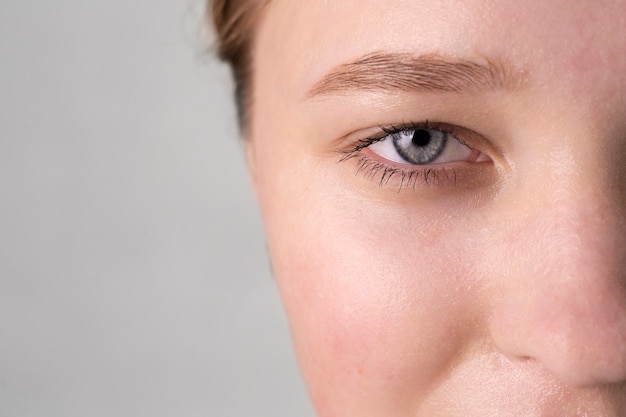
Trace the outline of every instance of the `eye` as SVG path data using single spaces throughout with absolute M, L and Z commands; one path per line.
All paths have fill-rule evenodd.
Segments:
M 402 188 L 413 188 L 437 184 L 439 186 L 466 184 L 476 186 L 483 181 L 489 181 L 494 178 L 491 174 L 495 173 L 493 159 L 487 154 L 498 154 L 487 137 L 471 129 L 448 123 L 423 121 L 417 123 L 413 122 L 396 126 L 379 126 L 377 131 L 367 138 L 354 140 L 349 148 L 341 151 L 342 156 L 339 162 L 347 161 L 357 157 L 356 174 L 378 183 L 379 186 L 389 185 L 397 188 L 398 193 Z M 367 131 L 373 132 L 374 128 Z
M 478 162 L 483 154 L 470 148 L 464 144 L 452 133 L 443 129 L 427 127 L 420 127 L 387 132 L 389 134 L 368 146 L 372 152 L 390 161 L 414 165 L 438 164 L 462 161 Z

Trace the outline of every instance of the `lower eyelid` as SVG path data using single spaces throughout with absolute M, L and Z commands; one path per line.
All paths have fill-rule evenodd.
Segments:
M 488 171 L 493 172 L 493 164 L 491 160 L 475 162 L 459 162 L 424 165 L 423 166 L 391 163 L 391 164 L 384 163 L 365 152 L 362 156 L 357 158 L 355 171 L 356 175 L 370 181 L 380 187 L 390 187 L 398 191 L 407 188 L 415 190 L 419 187 L 430 186 L 440 187 L 453 186 L 470 186 L 484 182 L 486 178 L 492 175 L 486 175 Z
M 459 198 L 464 195 L 468 197 L 472 194 L 471 201 L 486 201 L 482 199 L 475 200 L 478 192 L 492 192 L 501 179 L 503 172 L 493 160 L 485 155 L 486 160 L 477 159 L 473 162 L 459 162 L 424 165 L 410 165 L 385 161 L 366 148 L 342 162 L 349 168 L 349 172 L 356 181 L 354 185 L 361 191 L 384 197 L 390 202 L 398 198 L 409 198 L 414 192 L 420 198 Z

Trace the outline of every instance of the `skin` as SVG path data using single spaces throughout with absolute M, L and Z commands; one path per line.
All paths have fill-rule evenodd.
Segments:
M 274 0 L 260 19 L 254 47 L 253 104 L 248 146 L 249 163 L 265 221 L 273 267 L 288 314 L 302 370 L 320 417 L 415 416 L 626 416 L 626 193 L 626 1 L 448 0 L 433 2 L 410 0 L 342 0 L 330 1 Z M 510 88 L 462 92 L 403 91 L 354 88 L 313 96 L 309 92 L 327 73 L 369 54 L 396 52 L 451 61 L 496 62 L 505 65 L 514 85 Z M 444 161 L 434 168 L 439 174 L 406 186 L 398 173 L 381 186 L 380 171 L 357 170 L 361 156 L 407 172 L 425 168 L 387 160 L 366 147 L 355 157 L 339 162 L 361 140 L 381 133 L 379 126 L 426 121 L 461 127 L 456 134 L 482 157 L 474 161 Z M 456 175 L 456 181 L 445 181 L 446 173 Z

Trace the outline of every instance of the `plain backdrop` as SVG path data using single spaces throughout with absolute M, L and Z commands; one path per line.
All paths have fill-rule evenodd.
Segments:
M 0 6 L 0 417 L 27 416 L 111 416 L 308 417 L 313 416 L 294 358 L 285 319 L 266 257 L 262 227 L 248 180 L 235 121 L 229 72 L 207 52 L 210 42 L 203 25 L 203 0 L 4 0 Z

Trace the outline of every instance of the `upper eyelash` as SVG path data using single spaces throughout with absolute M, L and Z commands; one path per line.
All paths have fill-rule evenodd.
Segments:
M 397 125 L 386 125 L 388 126 L 378 125 L 382 133 L 378 135 L 359 140 L 353 148 L 347 150 L 341 151 L 342 156 L 339 162 L 341 162 L 355 157 L 364 149 L 375 143 L 386 139 L 391 135 L 407 130 L 430 129 L 436 129 L 453 135 L 458 141 L 467 146 L 465 142 L 456 135 L 457 129 L 453 126 L 441 123 L 432 123 L 427 120 L 420 122 L 410 122 Z
M 433 129 L 435 129 L 452 134 L 456 131 L 455 127 L 451 125 L 446 124 L 437 122 L 430 122 L 426 120 L 422 122 L 411 122 L 399 124 L 400 125 L 379 126 L 380 129 L 388 135 L 394 134 L 406 130 Z
M 359 156 L 361 157 L 357 165 L 356 174 L 362 174 L 371 179 L 380 174 L 379 186 L 384 186 L 388 184 L 392 177 L 400 176 L 400 183 L 398 187 L 398 193 L 403 188 L 415 188 L 418 183 L 429 185 L 436 184 L 442 179 L 455 185 L 457 184 L 457 173 L 455 169 L 443 167 L 437 168 L 426 166 L 411 169 L 397 168 L 361 155 L 362 150 L 377 142 L 387 139 L 391 135 L 407 130 L 430 129 L 436 129 L 451 134 L 456 140 L 469 147 L 457 134 L 458 129 L 451 125 L 443 123 L 432 123 L 427 121 L 420 122 L 411 122 L 395 125 L 379 126 L 380 134 L 359 140 L 352 148 L 340 152 L 342 156 L 339 163 Z

